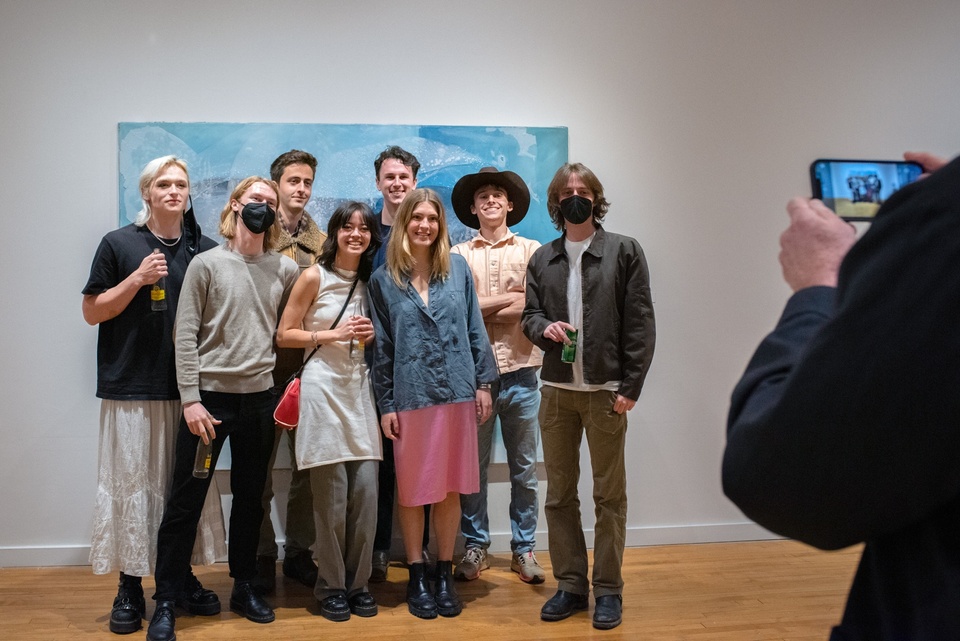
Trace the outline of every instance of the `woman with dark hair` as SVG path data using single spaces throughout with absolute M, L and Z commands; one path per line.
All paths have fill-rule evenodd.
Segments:
M 366 285 L 380 240 L 379 227 L 369 206 L 359 202 L 349 202 L 337 208 L 328 224 L 327 235 L 316 265 L 305 270 L 295 284 L 277 330 L 277 345 L 286 348 L 316 349 L 304 368 L 301 380 L 300 416 L 296 444 L 296 468 L 309 471 L 317 532 L 318 576 L 314 590 L 322 616 L 332 621 L 346 621 L 353 614 L 364 617 L 377 615 L 377 604 L 366 588 L 371 572 L 374 533 L 376 525 L 378 461 L 382 458 L 380 436 L 363 348 L 374 340 L 374 329 L 366 306 Z
M 370 279 L 370 293 L 378 341 L 375 353 L 374 388 L 382 415 L 381 426 L 385 437 L 393 441 L 399 499 L 399 516 L 410 573 L 407 594 L 408 609 L 419 618 L 456 617 L 463 609 L 452 580 L 452 557 L 460 520 L 460 495 L 479 492 L 477 424 L 487 419 L 492 409 L 490 386 L 498 377 L 469 267 L 461 255 L 451 254 L 443 205 L 435 191 L 417 188 L 407 195 L 399 208 L 387 249 L 387 261 Z M 430 590 L 422 557 L 423 513 L 425 505 L 432 505 L 438 549 L 435 589 Z

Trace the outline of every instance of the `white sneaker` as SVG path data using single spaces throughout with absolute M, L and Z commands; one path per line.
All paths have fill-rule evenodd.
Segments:
M 460 580 L 472 580 L 477 579 L 480 575 L 481 571 L 490 567 L 486 550 L 478 547 L 468 547 L 463 557 L 457 566 L 453 577 Z
M 539 584 L 544 582 L 545 578 L 545 572 L 539 564 L 533 551 L 532 550 L 524 553 L 512 553 L 511 570 L 518 573 L 522 581 L 532 584 Z

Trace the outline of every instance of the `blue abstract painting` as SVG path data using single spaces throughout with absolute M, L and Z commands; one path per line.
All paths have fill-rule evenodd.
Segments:
M 378 211 L 382 200 L 375 186 L 373 161 L 386 146 L 398 145 L 414 154 L 421 164 L 417 185 L 437 190 L 447 207 L 451 242 L 455 244 L 471 237 L 476 232 L 462 225 L 451 210 L 450 195 L 456 180 L 487 165 L 515 172 L 525 180 L 532 194 L 529 214 L 512 231 L 544 243 L 557 237 L 546 210 L 546 189 L 553 174 L 568 158 L 568 133 L 566 127 L 508 127 L 392 125 L 341 125 L 298 123 L 227 123 L 121 122 L 118 127 L 119 163 L 119 224 L 132 223 L 142 204 L 138 188 L 139 171 L 153 158 L 173 154 L 186 161 L 190 174 L 194 208 L 205 235 L 218 239 L 219 215 L 236 183 L 250 175 L 268 176 L 272 159 L 291 149 L 301 149 L 318 157 L 318 168 L 308 211 L 323 229 L 336 206 L 347 200 L 365 201 Z
M 173 154 L 188 164 L 194 209 L 204 234 L 218 240 L 219 215 L 236 183 L 250 175 L 269 176 L 270 165 L 277 156 L 291 149 L 305 150 L 317 157 L 318 165 L 311 199 L 306 208 L 323 230 L 337 205 L 350 200 L 364 201 L 378 212 L 382 198 L 375 186 L 374 159 L 389 145 L 399 145 L 416 156 L 421 164 L 417 186 L 437 190 L 448 210 L 448 228 L 452 245 L 471 238 L 476 232 L 462 224 L 453 212 L 449 197 L 457 180 L 488 165 L 515 172 L 524 179 L 532 196 L 527 216 L 511 230 L 545 244 L 558 236 L 546 210 L 546 191 L 552 176 L 568 157 L 568 132 L 566 127 L 508 127 L 392 125 L 341 125 L 298 123 L 227 123 L 123 122 L 118 124 L 119 168 L 119 225 L 132 223 L 142 205 L 138 187 L 139 173 L 152 158 Z M 497 464 L 507 460 L 498 429 L 491 460 Z M 225 451 L 218 464 L 219 469 L 229 468 L 230 454 Z M 277 467 L 290 467 L 285 453 L 281 454 Z

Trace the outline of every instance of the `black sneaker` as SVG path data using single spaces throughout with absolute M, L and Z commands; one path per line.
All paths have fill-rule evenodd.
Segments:
M 110 616 L 109 625 L 110 631 L 116 634 L 128 634 L 140 630 L 142 626 L 142 620 L 145 615 L 145 600 L 140 577 L 129 576 L 121 573 L 117 596 L 114 601 Z

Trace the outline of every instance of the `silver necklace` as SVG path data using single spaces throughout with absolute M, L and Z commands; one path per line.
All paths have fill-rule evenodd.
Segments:
M 169 242 L 160 237 L 151 229 L 149 224 L 146 225 L 151 234 L 162 244 L 168 247 L 172 247 L 179 243 L 182 238 L 183 232 L 183 222 L 181 222 L 181 231 L 180 235 L 173 241 Z

